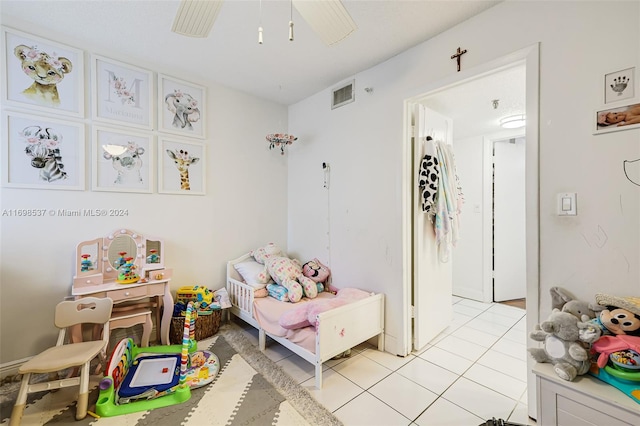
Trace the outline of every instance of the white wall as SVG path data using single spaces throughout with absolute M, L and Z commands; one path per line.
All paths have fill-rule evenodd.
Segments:
M 286 248 L 287 220 L 287 157 L 269 149 L 264 135 L 287 128 L 287 108 L 224 87 L 211 81 L 200 81 L 188 75 L 175 75 L 179 78 L 204 85 L 208 88 L 205 121 L 207 119 L 206 196 L 99 192 L 91 191 L 90 119 L 82 120 L 87 126 L 86 191 L 69 191 L 2 188 L 0 196 L 1 209 L 39 208 L 48 209 L 76 209 L 117 208 L 128 209 L 128 217 L 53 217 L 31 218 L 1 217 L 0 327 L 1 343 L 0 365 L 30 356 L 55 343 L 53 316 L 55 304 L 70 293 L 74 269 L 75 246 L 79 241 L 105 236 L 114 230 L 124 227 L 145 235 L 158 237 L 165 240 L 165 265 L 174 269 L 173 290 L 183 285 L 201 284 L 216 290 L 224 286 L 226 262 L 270 240 Z M 46 22 L 40 22 L 36 25 L 17 21 L 2 15 L 2 24 L 113 59 L 145 67 L 159 73 L 174 75 L 170 69 L 156 69 L 153 64 L 137 64 L 135 58 L 122 57 L 110 46 L 107 33 L 102 45 L 87 46 L 64 34 L 53 34 L 45 30 Z M 87 71 L 86 115 L 90 118 L 89 75 Z M 265 191 L 266 183 L 283 191 Z M 86 54 L 85 63 L 90 63 Z
M 403 120 L 403 100 L 435 88 L 436 82 L 453 79 L 456 64 L 449 58 L 458 46 L 468 50 L 462 61 L 463 70 L 478 66 L 540 41 L 540 270 L 541 318 L 550 313 L 549 287 L 562 285 L 581 299 L 593 301 L 595 292 L 606 291 L 621 295 L 638 293 L 640 284 L 640 190 L 624 178 L 622 160 L 640 158 L 640 129 L 592 136 L 592 114 L 603 102 L 603 74 L 634 66 L 640 70 L 640 2 L 505 2 L 379 65 L 355 75 L 356 102 L 332 111 L 329 106 L 330 88 L 289 107 L 289 129 L 303 141 L 289 152 L 289 249 L 307 257 L 328 253 L 337 286 L 357 286 L 386 293 L 387 350 L 393 350 L 394 341 L 402 334 L 402 206 L 401 199 Z M 578 192 L 578 217 L 560 218 L 554 214 L 557 192 Z M 331 162 L 332 172 L 328 217 L 322 186 L 315 173 L 321 161 Z M 325 248 L 326 240 L 316 236 L 330 233 L 330 251 Z M 626 11 L 611 19 L 613 9 Z M 375 89 L 371 94 L 364 93 L 365 86 Z
M 462 184 L 465 202 L 461 216 L 461 232 L 463 236 L 458 242 L 453 252 L 453 294 L 463 297 L 478 300 L 484 300 L 483 287 L 484 268 L 483 261 L 483 214 L 491 214 L 491 206 L 483 206 L 483 136 L 478 136 L 458 140 L 454 140 L 453 148 L 455 153 L 456 170 Z

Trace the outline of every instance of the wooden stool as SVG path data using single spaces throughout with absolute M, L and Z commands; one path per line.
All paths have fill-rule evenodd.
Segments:
M 120 328 L 127 328 L 139 324 L 143 324 L 143 331 L 140 347 L 149 347 L 149 340 L 153 326 L 151 314 L 152 314 L 150 310 L 137 308 L 139 309 L 131 309 L 119 311 L 114 311 L 109 321 L 109 330 Z

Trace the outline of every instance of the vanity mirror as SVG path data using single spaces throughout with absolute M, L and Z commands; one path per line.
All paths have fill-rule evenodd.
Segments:
M 76 254 L 76 274 L 74 278 L 74 286 L 79 287 L 91 286 L 113 281 L 125 284 L 131 284 L 148 278 L 148 271 L 164 269 L 163 254 L 163 241 L 156 238 L 147 238 L 137 233 L 127 229 L 119 229 L 102 238 L 82 242 L 77 245 Z

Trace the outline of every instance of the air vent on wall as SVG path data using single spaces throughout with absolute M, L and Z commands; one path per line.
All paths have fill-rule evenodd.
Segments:
M 342 86 L 332 90 L 332 97 L 331 108 L 334 109 L 342 106 L 352 102 L 355 100 L 355 82 L 356 81 L 352 80 L 346 84 Z

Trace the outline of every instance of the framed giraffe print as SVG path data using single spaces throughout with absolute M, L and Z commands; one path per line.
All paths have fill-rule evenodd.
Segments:
M 158 192 L 169 194 L 202 195 L 206 193 L 205 189 L 206 165 L 206 148 L 203 144 L 195 142 L 166 138 L 159 141 L 158 160 Z
M 96 55 L 92 55 L 93 73 L 92 85 L 93 91 L 93 119 L 115 125 L 124 125 L 146 130 L 153 130 L 154 103 L 153 98 L 153 73 L 147 70 Z
M 153 192 L 154 163 L 154 138 L 151 134 L 112 128 L 93 126 L 93 152 L 92 185 L 93 190 L 98 191 L 130 192 L 149 193 Z
M 161 132 L 172 133 L 184 137 L 205 138 L 205 125 L 206 91 L 205 87 L 160 74 L 158 76 L 158 127 Z
M 84 54 L 82 50 L 5 27 L 2 27 L 2 94 L 2 100 L 11 106 L 55 114 L 61 114 L 78 118 L 83 118 L 85 114 L 84 101 Z
M 4 132 L 3 140 L 7 142 L 2 144 L 3 149 L 2 180 L 3 186 L 8 187 L 42 189 L 85 190 L 85 129 L 84 124 L 13 112 L 6 112 L 2 115 Z

